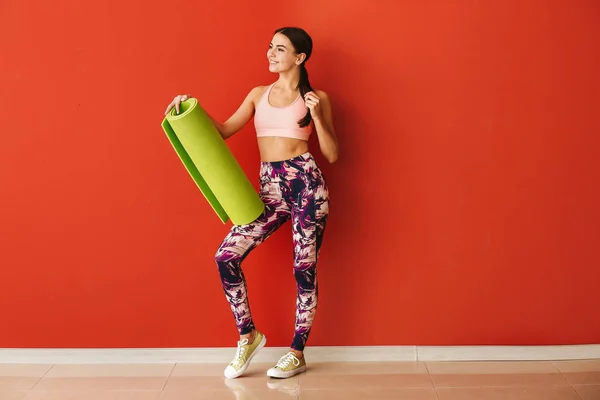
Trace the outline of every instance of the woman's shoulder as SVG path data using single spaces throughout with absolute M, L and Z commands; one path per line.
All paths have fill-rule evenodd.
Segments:
M 249 94 L 251 98 L 255 101 L 255 103 L 259 101 L 266 92 L 271 85 L 260 85 L 256 86 L 251 89 Z
M 328 99 L 328 95 L 324 90 L 320 89 L 314 89 L 313 92 L 321 99 Z
M 252 91 L 255 92 L 263 93 L 273 84 L 268 84 L 270 85 L 259 85 L 252 88 Z

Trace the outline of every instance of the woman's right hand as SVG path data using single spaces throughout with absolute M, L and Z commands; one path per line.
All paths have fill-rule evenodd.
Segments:
M 191 96 L 188 95 L 177 95 L 173 100 L 167 107 L 166 111 L 165 112 L 165 116 L 169 113 L 172 108 L 175 107 L 176 109 L 176 113 L 179 114 L 179 109 L 180 103 L 186 100 Z

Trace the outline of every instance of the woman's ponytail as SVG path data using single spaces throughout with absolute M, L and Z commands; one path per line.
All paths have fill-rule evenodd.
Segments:
M 308 72 L 306 68 L 304 61 L 300 66 L 300 75 L 298 87 L 303 100 L 304 100 L 306 94 L 313 90 L 310 84 L 308 76 Z M 309 109 L 307 109 L 307 113 L 302 119 L 298 121 L 299 127 L 304 127 L 309 125 L 312 119 L 311 114 Z
M 293 46 L 296 54 L 305 53 L 305 58 L 300 66 L 300 74 L 298 86 L 303 101 L 305 99 L 305 95 L 313 90 L 309 82 L 308 73 L 305 64 L 311 56 L 313 47 L 312 39 L 307 32 L 300 28 L 296 27 L 283 27 L 275 31 L 275 33 L 279 33 L 284 35 L 289 39 Z M 297 121 L 300 127 L 306 127 L 312 122 L 310 111 L 307 107 L 307 113 L 303 118 Z

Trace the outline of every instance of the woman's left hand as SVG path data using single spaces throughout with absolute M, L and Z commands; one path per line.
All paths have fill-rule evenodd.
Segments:
M 313 91 L 309 92 L 305 95 L 305 103 L 306 105 L 309 109 L 311 113 L 313 120 L 322 118 L 321 117 L 320 99 Z

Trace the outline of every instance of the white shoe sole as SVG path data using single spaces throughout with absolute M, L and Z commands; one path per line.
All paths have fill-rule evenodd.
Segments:
M 291 371 L 285 372 L 278 369 L 269 369 L 266 374 L 270 377 L 274 378 L 278 378 L 282 379 L 291 377 L 306 371 L 307 368 L 306 365 L 302 365 L 304 366 L 298 368 Z
M 266 337 L 263 333 L 263 337 L 257 348 L 255 350 L 250 356 L 246 362 L 239 371 L 237 371 L 234 375 L 228 376 L 225 372 L 224 374 L 227 379 L 234 379 L 240 376 L 245 372 L 254 356 L 266 345 L 267 339 L 266 341 Z

